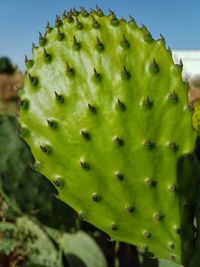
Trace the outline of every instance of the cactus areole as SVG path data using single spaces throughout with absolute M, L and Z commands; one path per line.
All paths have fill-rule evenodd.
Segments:
M 23 136 L 31 148 L 36 161 L 37 170 L 43 174 L 54 184 L 58 191 L 58 197 L 76 210 L 82 219 L 91 223 L 108 234 L 115 240 L 131 243 L 152 252 L 156 257 L 172 260 L 178 263 L 187 262 L 193 253 L 194 232 L 193 228 L 193 215 L 188 207 L 191 205 L 194 189 L 192 168 L 196 134 L 191 125 L 191 111 L 187 102 L 187 85 L 181 79 L 182 65 L 174 64 L 170 49 L 166 49 L 163 35 L 155 41 L 145 26 L 139 27 L 131 16 L 128 22 L 124 19 L 118 19 L 112 10 L 106 17 L 100 8 L 88 12 L 83 8 L 79 11 L 64 12 L 62 18 L 57 16 L 54 28 L 47 24 L 45 35 L 40 34 L 38 46 L 33 45 L 33 59 L 25 59 L 27 70 L 23 89 L 20 94 L 21 104 L 19 120 L 21 124 Z

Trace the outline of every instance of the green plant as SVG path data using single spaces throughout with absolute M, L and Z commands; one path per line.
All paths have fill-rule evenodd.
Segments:
M 14 71 L 13 65 L 12 64 L 9 58 L 7 57 L 1 57 L 0 60 L 0 74 L 4 74 L 4 73 L 8 74 L 12 74 Z
M 198 175 L 195 165 L 196 157 L 194 153 L 196 133 L 191 126 L 191 111 L 187 102 L 187 85 L 181 79 L 182 65 L 174 64 L 170 50 L 165 48 L 165 41 L 162 35 L 159 40 L 154 40 L 145 26 L 139 28 L 131 16 L 129 22 L 118 18 L 111 10 L 109 16 L 105 16 L 100 8 L 89 13 L 83 8 L 79 11 L 73 10 L 56 19 L 54 28 L 47 25 L 45 34 L 39 36 L 39 47 L 33 46 L 33 59 L 25 59 L 27 70 L 24 89 L 20 94 L 21 108 L 19 120 L 21 124 L 23 137 L 30 146 L 36 160 L 37 170 L 46 176 L 57 188 L 59 198 L 74 208 L 82 219 L 88 221 L 109 234 L 113 239 L 127 242 L 154 253 L 155 257 L 171 260 L 177 263 L 188 263 L 194 252 L 194 242 L 195 236 L 193 223 L 196 204 L 196 179 Z
M 1 115 L 0 118 L 0 192 L 4 192 L 9 198 L 18 208 L 23 213 L 36 216 L 41 222 L 52 227 L 61 228 L 73 227 L 72 226 L 76 218 L 73 211 L 63 203 L 57 200 L 54 195 L 57 192 L 47 179 L 41 177 L 43 176 L 34 170 L 34 159 L 28 146 L 19 136 L 19 126 L 15 117 L 6 115 Z M 67 222 L 63 218 L 63 214 L 66 214 L 69 218 Z M 52 215 L 54 213 L 54 218 Z
M 0 266 L 4 267 L 8 266 L 31 267 L 65 267 L 63 266 L 72 267 L 89 267 L 94 266 L 93 262 L 98 267 L 107 267 L 106 261 L 102 252 L 92 237 L 81 231 L 74 234 L 65 233 L 45 226 L 40 224 L 33 218 L 23 215 L 16 214 L 9 202 L 9 199 L 5 199 L 1 193 L 0 195 L 0 209 L 1 213 L 0 228 L 0 235 L 1 239 L 0 246 Z M 64 256 L 69 264 L 63 262 Z

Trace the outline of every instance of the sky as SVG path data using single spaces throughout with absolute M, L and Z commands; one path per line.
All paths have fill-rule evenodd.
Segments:
M 98 0 L 94 1 L 90 0 L 81 0 L 77 1 L 67 0 L 0 0 L 0 56 L 9 56 L 13 63 L 18 65 L 21 70 L 25 70 L 24 61 L 24 55 L 27 54 L 30 58 L 31 52 L 32 42 L 38 43 L 38 32 L 44 32 L 47 20 L 53 25 L 56 15 L 61 15 L 64 10 L 68 10 L 72 7 L 78 8 L 83 5 L 89 12 L 90 8 L 95 8 L 96 4 L 101 7 L 105 14 L 108 14 L 108 8 L 112 9 L 118 17 L 123 17 L 128 19 L 129 14 L 134 17 L 138 25 L 145 24 L 152 34 L 154 38 L 159 38 L 160 32 L 166 39 L 167 46 L 173 49 L 200 49 L 200 21 L 199 17 L 200 11 L 200 0 L 109 0 Z

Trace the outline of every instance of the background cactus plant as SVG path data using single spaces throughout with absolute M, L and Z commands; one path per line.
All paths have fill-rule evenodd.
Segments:
M 114 239 L 134 244 L 153 253 L 157 257 L 175 261 L 177 263 L 187 263 L 192 255 L 195 236 L 193 222 L 195 205 L 196 173 L 194 169 L 195 156 L 193 153 L 195 145 L 196 135 L 191 126 L 191 111 L 187 102 L 187 85 L 181 79 L 182 64 L 178 65 L 174 64 L 170 50 L 165 48 L 165 41 L 162 35 L 159 40 L 154 40 L 145 26 L 139 28 L 131 16 L 129 22 L 117 18 L 112 10 L 107 17 L 99 8 L 88 13 L 83 7 L 81 11 L 73 10 L 64 13 L 62 18 L 57 16 L 54 27 L 47 24 L 45 35 L 39 35 L 39 47 L 33 45 L 33 59 L 25 59 L 27 70 L 24 87 L 20 95 L 21 107 L 19 120 L 21 124 L 23 137 L 30 146 L 36 161 L 37 170 L 46 176 L 57 187 L 58 197 L 76 210 L 81 218 L 93 224 L 110 235 Z
M 0 234 L 1 238 L 0 249 L 0 266 L 5 267 L 10 266 L 39 267 L 78 267 L 85 266 L 89 267 L 94 266 L 93 262 L 98 267 L 107 267 L 106 260 L 101 250 L 92 237 L 82 231 L 78 231 L 75 233 L 66 233 L 41 225 L 36 219 L 18 213 L 11 203 L 9 199 L 2 194 L 0 194 Z
M 72 226 L 77 217 L 73 211 L 63 203 L 57 200 L 55 196 L 56 191 L 52 185 L 47 179 L 33 169 L 34 161 L 33 157 L 28 146 L 19 136 L 19 126 L 15 117 L 6 115 L 0 115 L 0 192 L 3 191 L 22 213 L 34 216 L 43 224 L 60 229 L 65 229 Z M 66 214 L 68 217 L 67 224 L 62 214 Z M 56 216 L 51 216 L 53 212 Z

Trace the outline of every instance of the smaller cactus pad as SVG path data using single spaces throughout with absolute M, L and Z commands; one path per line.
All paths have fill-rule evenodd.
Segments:
M 191 126 L 191 112 L 187 102 L 187 85 L 181 79 L 182 65 L 174 64 L 170 50 L 165 48 L 165 41 L 162 35 L 159 40 L 154 40 L 145 26 L 139 28 L 131 16 L 129 23 L 124 19 L 118 19 L 112 10 L 107 16 L 99 8 L 88 13 L 84 8 L 79 11 L 73 10 L 56 19 L 54 28 L 47 25 L 45 34 L 39 36 L 39 47 L 33 46 L 33 58 L 25 60 L 27 67 L 24 88 L 20 95 L 21 101 L 20 121 L 25 139 L 30 146 L 40 172 L 46 176 L 58 189 L 58 197 L 76 210 L 81 218 L 93 224 L 110 235 L 113 239 L 130 243 L 150 251 L 157 257 L 172 260 L 178 263 L 186 262 L 193 252 L 193 215 L 189 209 L 195 188 L 193 181 L 195 177 L 192 171 L 196 135 Z

